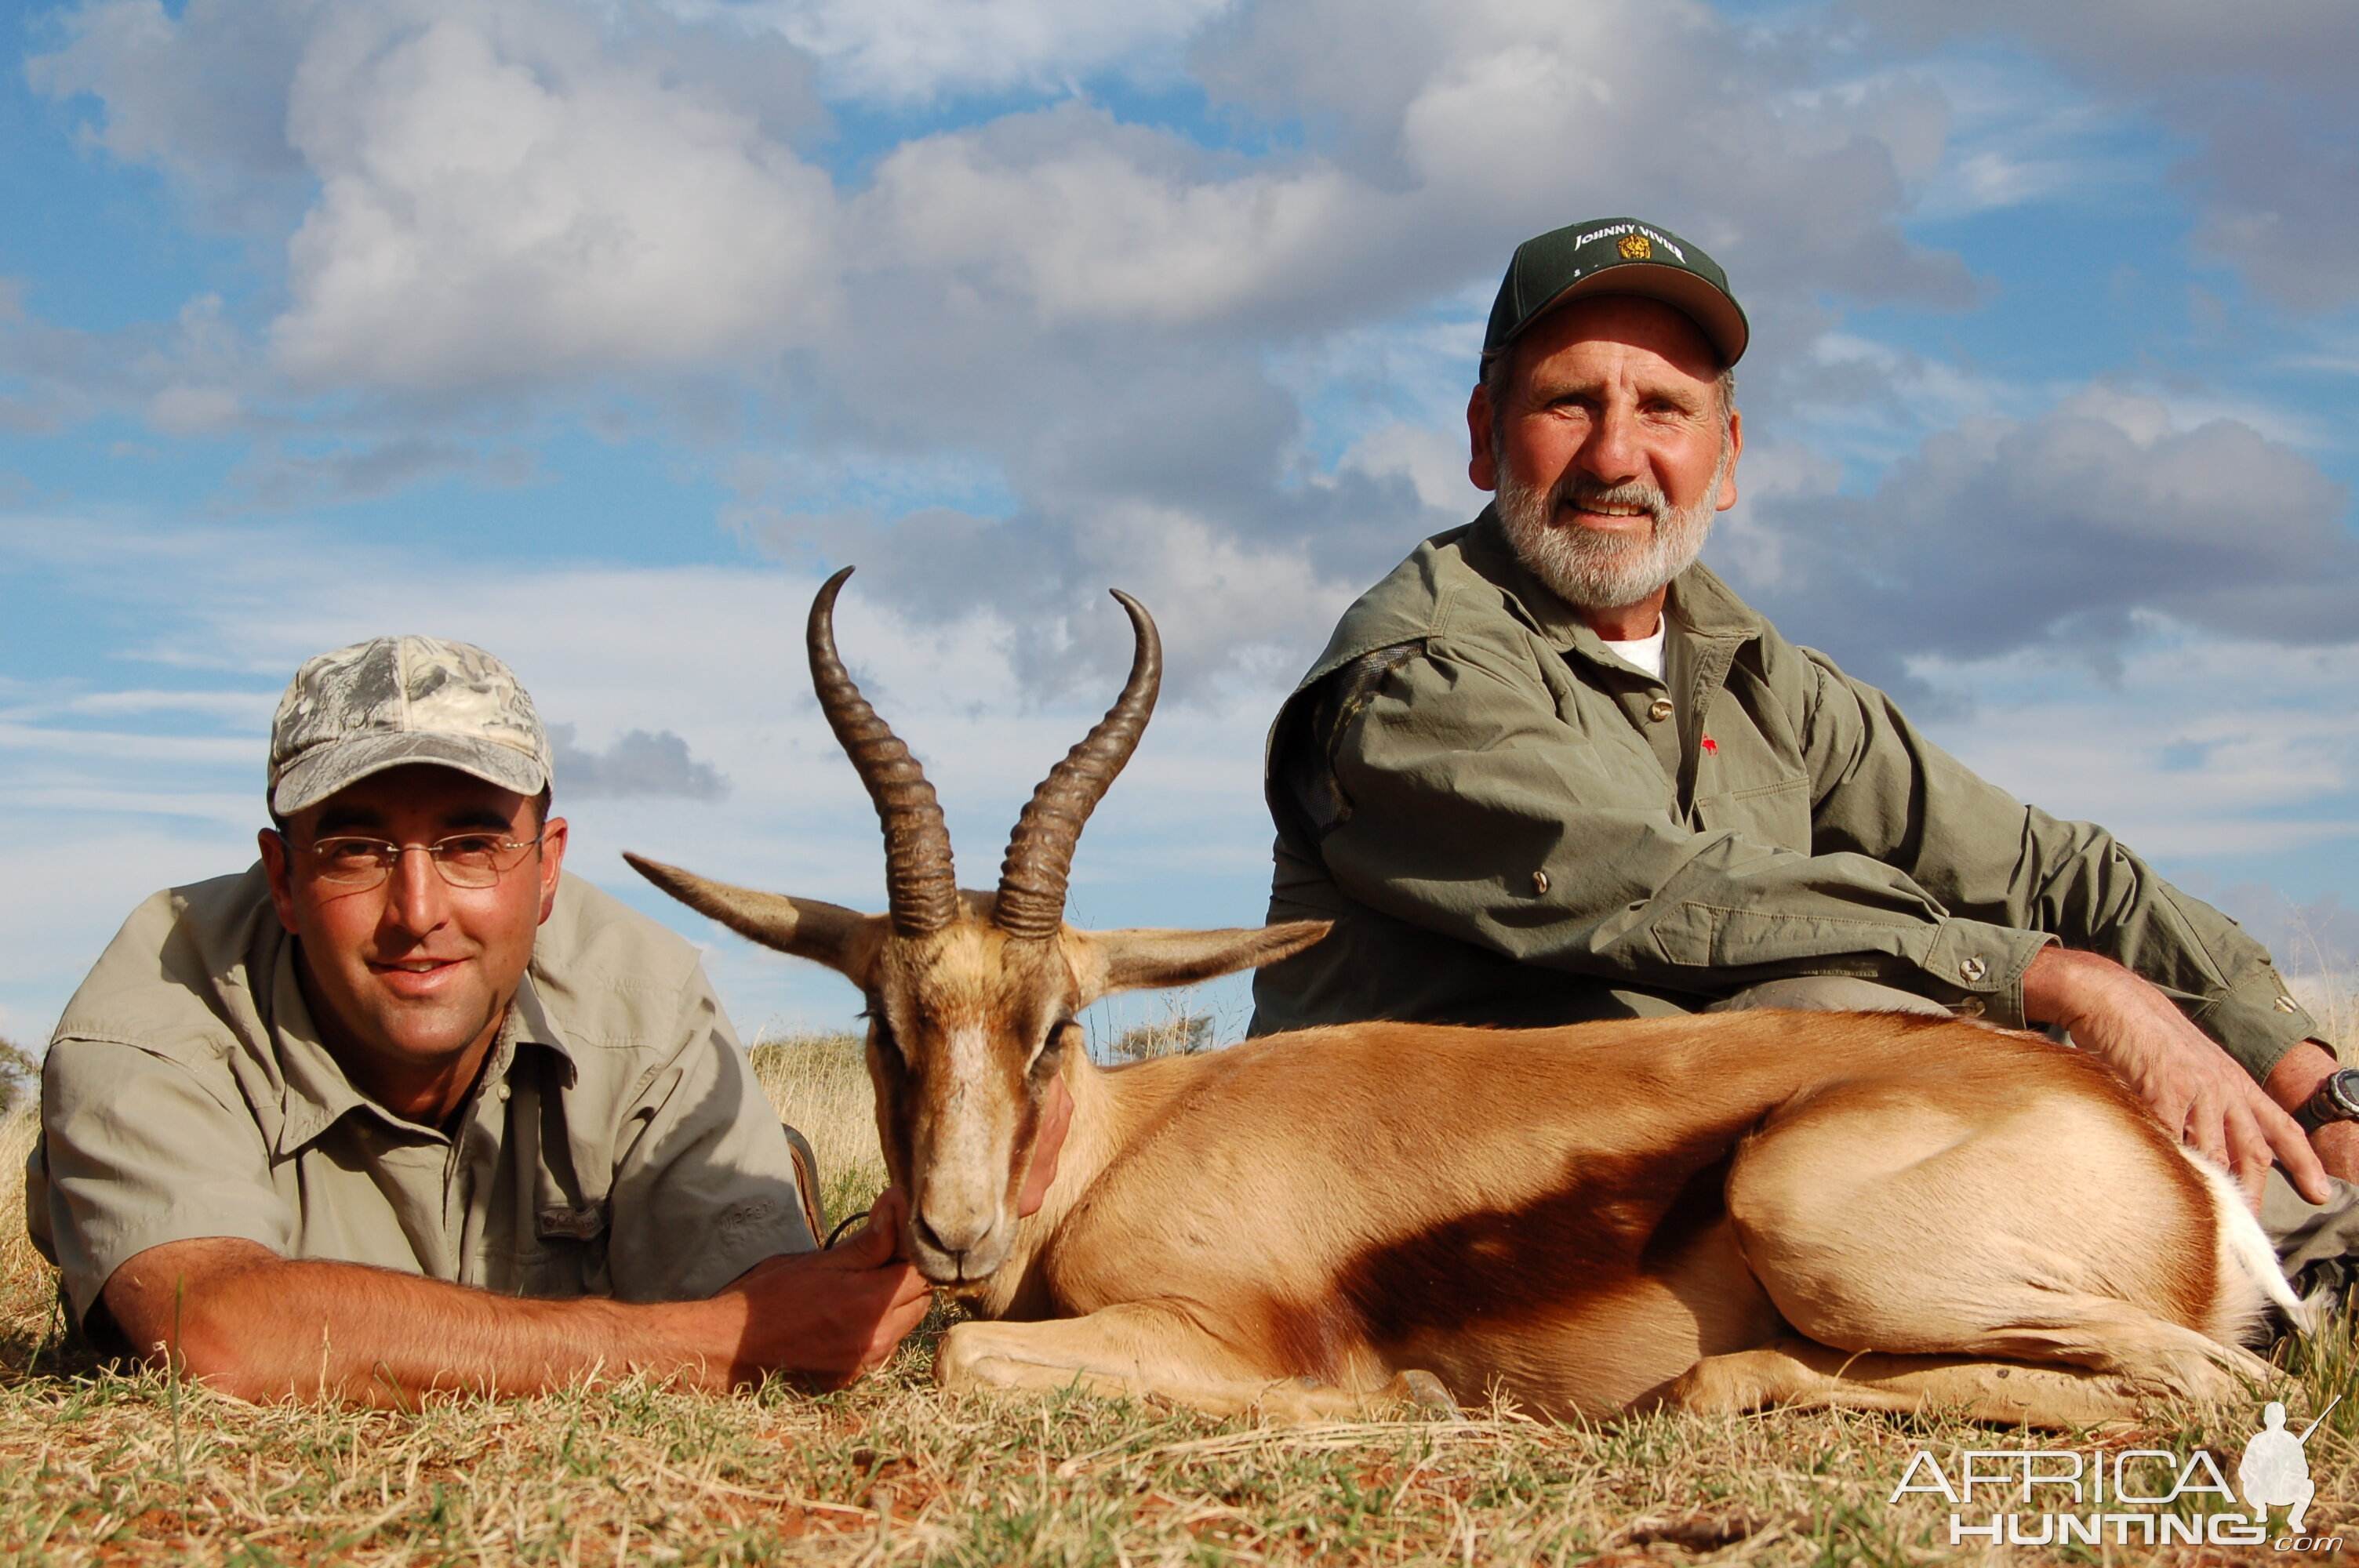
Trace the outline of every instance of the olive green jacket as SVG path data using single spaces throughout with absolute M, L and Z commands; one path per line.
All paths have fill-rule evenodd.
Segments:
M 2220 913 L 2174 889 L 2104 830 L 2027 808 L 1928 741 L 1883 694 L 1846 676 L 1821 654 L 1789 644 L 1706 568 L 1691 566 L 1670 587 L 1664 681 L 1628 665 L 1516 560 L 1488 510 L 1473 524 L 1433 537 L 1353 605 L 1272 729 L 1267 790 L 1278 829 L 1270 919 L 1332 919 L 1329 938 L 1256 977 L 1256 1033 L 1373 1018 L 1524 1025 L 1691 1010 L 1758 983 L 1799 975 L 1849 975 L 1885 983 L 2006 1024 L 2021 1023 L 2023 970 L 2049 941 L 2108 954 L 2157 983 L 2257 1078 L 2317 1026 L 2288 994 L 2266 952 Z

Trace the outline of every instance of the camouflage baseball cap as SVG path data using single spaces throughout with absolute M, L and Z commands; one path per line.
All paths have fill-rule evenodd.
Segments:
M 1487 323 L 1483 359 L 1486 364 L 1538 318 L 1572 299 L 1594 294 L 1638 295 L 1662 301 L 1690 317 L 1718 353 L 1723 367 L 1734 366 L 1746 348 L 1750 328 L 1721 267 L 1698 246 L 1668 230 L 1627 217 L 1588 221 L 1537 236 L 1519 245 L 1504 277 Z
M 301 665 L 283 697 L 273 723 L 267 798 L 277 816 L 289 816 L 378 772 L 411 762 L 447 766 L 519 794 L 536 795 L 552 781 L 549 746 L 531 700 L 505 662 L 472 644 L 419 636 L 379 637 L 316 656 Z

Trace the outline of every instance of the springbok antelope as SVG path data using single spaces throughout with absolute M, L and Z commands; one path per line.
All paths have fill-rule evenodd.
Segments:
M 2154 1396 L 2224 1397 L 2271 1369 L 2236 1343 L 2270 1302 L 2297 1306 L 2236 1189 L 2173 1141 L 2101 1064 L 2035 1036 L 1914 1015 L 1745 1012 L 1509 1033 L 1388 1022 L 1315 1030 L 1108 1070 L 1091 1064 L 1077 1014 L 1104 994 L 1196 981 L 1284 957 L 1322 935 L 1319 923 L 1217 931 L 1076 930 L 1061 921 L 1070 864 L 1083 823 L 1136 747 L 1159 687 L 1159 642 L 1144 609 L 1117 592 L 1137 637 L 1132 672 L 1118 702 L 1040 785 L 1016 823 L 995 894 L 959 891 L 942 813 L 919 765 L 860 694 L 835 652 L 832 611 L 847 569 L 820 590 L 808 626 L 819 701 L 878 808 L 886 846 L 889 914 L 739 889 L 631 857 L 666 892 L 758 943 L 832 967 L 865 994 L 878 1126 L 891 1176 L 908 1196 L 905 1249 L 927 1279 L 967 1297 L 984 1319 L 951 1328 L 937 1359 L 946 1387 L 1090 1388 L 1298 1419 L 1353 1411 L 1383 1399 L 1482 1400 L 1496 1389 L 1539 1411 L 1601 1412 L 1662 1402 L 1705 1411 L 1797 1402 L 1905 1411 L 1933 1403 L 1984 1419 L 2070 1426 L 2132 1414 Z M 1062 1079 L 1073 1107 L 1055 1179 L 1028 1219 L 1017 1208 L 1053 1080 Z

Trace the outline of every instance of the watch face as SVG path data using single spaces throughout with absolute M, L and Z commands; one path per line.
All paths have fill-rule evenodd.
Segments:
M 2330 1076 L 2323 1086 L 2324 1097 L 2343 1119 L 2359 1120 L 2359 1069 L 2343 1068 Z

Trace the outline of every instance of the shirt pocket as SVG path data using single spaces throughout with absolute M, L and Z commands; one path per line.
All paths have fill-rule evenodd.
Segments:
M 606 1238 L 603 1233 L 593 1238 L 542 1237 L 531 1243 L 512 1249 L 488 1249 L 485 1258 L 485 1285 L 496 1293 L 537 1299 L 561 1300 L 611 1293 L 606 1260 Z
M 1698 827 L 1708 832 L 1730 831 L 1748 843 L 1810 853 L 1811 841 L 1810 783 L 1806 775 L 1799 774 L 1700 798 L 1694 810 Z

